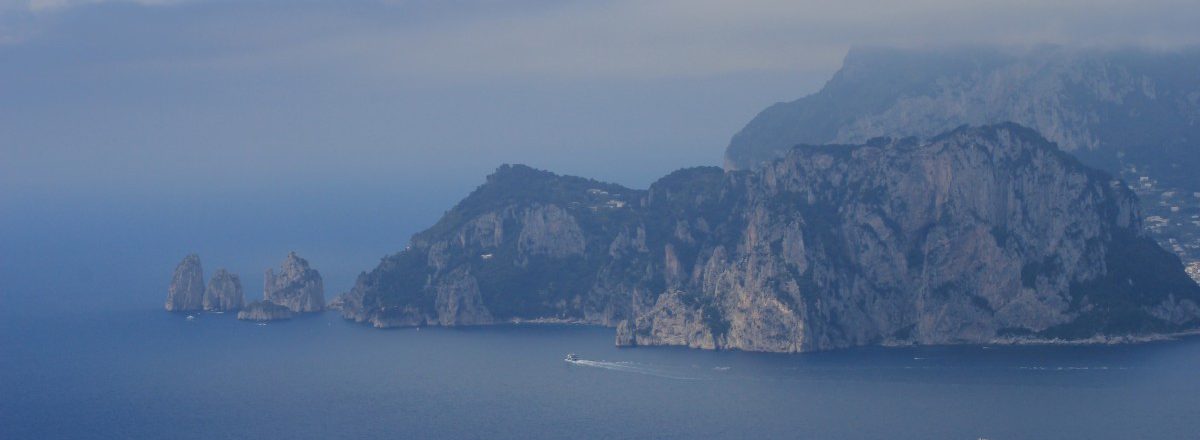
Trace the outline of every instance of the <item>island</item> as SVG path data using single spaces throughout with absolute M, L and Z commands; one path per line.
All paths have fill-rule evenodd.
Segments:
M 876 138 L 857 145 L 801 145 L 748 171 L 703 167 L 676 171 L 642 190 L 515 165 L 504 165 L 432 227 L 413 236 L 409 247 L 359 276 L 353 288 L 336 300 L 344 317 L 378 327 L 479 325 L 524 321 L 574 322 L 616 327 L 621 345 L 664 345 L 777 352 L 799 352 L 872 345 L 1131 340 L 1196 329 L 1200 322 L 1200 288 L 1187 276 L 1178 257 L 1160 248 L 1143 230 L 1138 199 L 1123 181 L 1078 161 L 1028 127 L 1007 123 L 954 129 L 928 138 Z

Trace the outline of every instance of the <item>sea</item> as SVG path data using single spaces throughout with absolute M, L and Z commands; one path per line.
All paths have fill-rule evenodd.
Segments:
M 896 348 L 869 347 L 818 353 L 780 354 L 659 347 L 616 348 L 613 329 L 571 325 L 520 324 L 482 327 L 377 329 L 343 320 L 333 311 L 265 325 L 235 320 L 234 314 L 179 314 L 161 310 L 172 268 L 188 252 L 200 252 L 207 275 L 220 266 L 241 273 L 249 300 L 261 295 L 262 272 L 295 249 L 325 275 L 327 297 L 349 288 L 356 276 L 437 216 L 354 211 L 357 202 L 325 201 L 330 214 L 300 215 L 284 206 L 266 210 L 250 200 L 148 209 L 133 203 L 79 201 L 74 205 L 9 204 L 0 221 L 0 439 L 624 439 L 1200 439 L 1200 338 L 1131 345 L 1081 346 L 939 346 Z M 229 220 L 224 212 L 258 212 L 252 220 Z
M 509 325 L 485 327 L 380 330 L 345 321 L 332 312 L 264 325 L 238 321 L 230 314 L 174 314 L 149 308 L 34 319 L 6 318 L 0 332 L 0 438 L 208 439 L 447 438 L 494 439 L 628 438 L 999 439 L 1195 439 L 1200 433 L 1200 340 L 1112 346 L 966 346 L 856 349 L 808 354 L 773 354 L 658 347 L 616 348 L 612 329 L 565 325 Z M 577 353 L 579 361 L 565 361 L 567 353 Z

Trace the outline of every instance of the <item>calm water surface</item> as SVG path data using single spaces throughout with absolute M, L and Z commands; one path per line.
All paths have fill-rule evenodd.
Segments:
M 262 326 L 235 320 L 232 315 L 202 314 L 189 323 L 183 316 L 148 308 L 23 318 L 7 317 L 0 328 L 0 438 L 569 438 L 963 438 L 1196 439 L 1200 434 L 1200 340 L 1113 347 L 976 347 L 872 348 L 799 355 L 716 352 L 671 348 L 615 349 L 612 329 L 571 326 L 506 326 L 481 328 L 377 330 L 344 321 L 331 313 Z M 577 352 L 585 361 L 573 365 L 562 360 L 567 352 Z

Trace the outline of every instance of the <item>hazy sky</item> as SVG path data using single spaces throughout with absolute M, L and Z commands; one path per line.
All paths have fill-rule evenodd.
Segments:
M 327 297 L 349 288 L 356 274 L 403 246 L 410 234 L 428 226 L 501 163 L 519 163 L 641 187 L 683 165 L 718 165 L 730 137 L 765 106 L 814 92 L 838 67 L 847 50 L 853 45 L 914 46 L 971 44 L 1175 47 L 1200 42 L 1200 1 L 973 2 L 952 0 L 888 2 L 708 1 L 208 1 L 0 0 L 0 300 L 60 301 L 75 309 L 74 297 L 159 308 L 172 266 L 186 253 L 199 252 L 209 270 L 223 266 L 241 274 L 253 298 L 265 267 L 276 265 L 289 250 L 298 250 L 326 275 Z
M 759 110 L 772 102 L 793 99 L 819 88 L 852 45 L 929 45 L 975 43 L 1180 46 L 1200 40 L 1200 2 L 994 2 L 934 1 L 875 2 L 718 1 L 370 1 L 366 2 L 105 0 L 0 0 L 0 183 L 7 198 L 16 193 L 119 193 L 222 192 L 336 186 L 352 191 L 422 182 L 470 187 L 501 162 L 518 162 L 640 186 L 668 171 L 686 165 L 717 164 L 730 136 Z

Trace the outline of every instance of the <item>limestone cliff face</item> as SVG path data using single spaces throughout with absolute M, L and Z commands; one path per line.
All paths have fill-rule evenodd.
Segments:
M 308 262 L 291 251 L 282 264 L 279 275 L 272 268 L 266 271 L 264 283 L 264 299 L 273 303 L 287 307 L 291 311 L 300 313 L 322 311 L 325 305 L 323 281 L 319 273 L 310 267 Z
M 1194 326 L 1200 317 L 1190 311 L 1199 298 L 1196 285 L 1180 277 L 1179 262 L 1141 234 L 1135 197 L 1119 181 L 1084 167 L 1031 132 L 1014 124 L 952 131 L 925 143 L 914 140 L 877 140 L 864 146 L 800 147 L 754 173 L 734 174 L 731 184 L 745 187 L 747 196 L 739 211 L 745 227 L 735 243 L 700 250 L 688 290 L 698 290 L 713 303 L 717 346 L 770 351 L 799 351 L 879 343 L 937 344 L 987 341 L 1009 335 L 1085 338 L 1098 333 L 1166 332 L 1185 321 Z M 667 323 L 674 331 L 662 331 L 660 323 L 638 321 L 637 343 L 678 343 L 679 336 L 695 346 L 696 326 L 685 321 Z M 1179 313 L 1188 317 L 1173 320 L 1154 317 Z M 1172 295 L 1187 295 L 1186 305 L 1178 305 Z M 1171 308 L 1172 313 L 1155 312 L 1161 307 Z
M 254 301 L 246 305 L 243 309 L 238 312 L 237 319 L 241 320 L 260 321 L 260 322 L 291 319 L 294 315 L 288 307 L 264 300 L 265 301 Z
M 384 259 L 376 269 L 362 275 L 342 300 L 344 316 L 378 326 L 455 325 L 537 319 L 583 322 L 617 327 L 620 345 L 680 345 L 699 348 L 789 352 L 821 350 L 859 345 L 976 343 L 1027 338 L 1083 339 L 1179 331 L 1200 327 L 1200 289 L 1184 273 L 1179 260 L 1142 235 L 1136 198 L 1121 182 L 1079 163 L 1031 130 L 1011 124 L 953 130 L 925 141 L 877 139 L 862 145 L 802 146 L 752 171 L 725 172 L 715 168 L 681 169 L 641 192 L 511 165 L 502 168 L 429 230 L 415 236 L 409 249 Z
M 204 310 L 204 294 L 205 290 L 203 272 L 200 260 L 197 254 L 189 254 L 177 265 L 168 289 L 168 296 L 165 303 L 165 310 L 170 311 L 178 311 L 182 312 Z
M 218 269 L 211 278 L 205 290 L 203 301 L 203 310 L 208 311 L 235 311 L 241 308 L 244 302 L 244 297 L 242 285 L 238 276 L 223 269 Z

